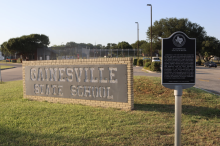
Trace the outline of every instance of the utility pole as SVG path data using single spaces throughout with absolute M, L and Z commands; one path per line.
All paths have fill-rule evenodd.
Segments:
M 147 6 L 151 6 L 151 63 L 152 61 L 152 5 L 151 4 L 147 4 Z
M 138 48 L 137 52 L 138 60 L 139 58 L 139 23 L 138 22 L 134 22 L 137 23 L 137 50 Z

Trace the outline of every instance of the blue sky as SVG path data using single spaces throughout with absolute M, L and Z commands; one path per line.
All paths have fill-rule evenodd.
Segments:
M 150 24 L 150 8 L 146 4 L 152 4 L 153 8 L 153 22 L 162 18 L 169 18 L 173 17 L 180 18 L 188 18 L 191 22 L 196 23 L 205 28 L 207 35 L 217 37 L 220 41 L 220 7 L 220 0 L 137 0 L 61 0 L 1 0 L 0 16 L 1 20 L 0 29 L 0 44 L 12 38 L 18 37 L 35 33 L 40 34 L 44 34 L 48 36 L 50 40 L 50 45 L 60 45 L 61 43 L 65 44 L 68 42 L 73 41 L 77 43 L 88 43 L 105 45 L 108 43 L 117 43 L 122 41 L 126 41 L 133 44 L 137 39 L 137 24 L 134 22 L 139 22 L 139 40 L 146 40 L 146 32 Z

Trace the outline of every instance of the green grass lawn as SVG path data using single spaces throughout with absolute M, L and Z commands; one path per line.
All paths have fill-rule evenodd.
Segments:
M 160 78 L 148 77 L 134 77 L 134 110 L 130 111 L 126 111 L 110 108 L 93 107 L 81 105 L 65 104 L 31 101 L 23 98 L 22 87 L 22 81 L 6 82 L 0 85 L 0 145 L 72 145 L 136 145 L 174 145 L 174 99 L 173 90 L 165 88 L 160 84 Z M 205 92 L 195 88 L 183 89 L 182 106 L 182 145 L 219 145 L 220 137 L 220 97 Z
M 4 69 L 15 68 L 12 66 L 8 66 L 0 65 L 0 69 Z

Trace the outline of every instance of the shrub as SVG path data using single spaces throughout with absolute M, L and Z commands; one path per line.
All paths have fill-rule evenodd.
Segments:
M 17 59 L 11 59 L 11 62 L 16 63 L 17 61 Z
M 137 65 L 137 59 L 134 59 L 133 65 Z
M 144 66 L 145 67 L 149 67 L 151 64 L 151 62 L 146 62 Z
M 151 62 L 151 60 L 150 59 L 146 59 L 144 60 L 143 61 L 143 65 L 144 67 L 147 62 Z
M 137 64 L 137 66 L 143 66 L 143 59 L 138 59 Z
M 152 62 L 151 65 L 151 70 L 154 71 L 160 71 L 160 62 Z

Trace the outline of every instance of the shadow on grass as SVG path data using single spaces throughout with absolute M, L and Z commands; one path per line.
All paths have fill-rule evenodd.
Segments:
M 94 134 L 94 137 L 87 137 L 82 135 L 83 136 L 73 135 L 69 135 L 65 136 L 61 134 L 63 133 L 58 133 L 48 134 L 35 133 L 28 131 L 24 131 L 16 129 L 9 128 L 3 127 L 5 126 L 0 125 L 0 144 L 1 146 L 6 145 L 67 145 L 65 144 L 74 145 L 88 145 L 92 143 L 96 145 L 99 145 L 100 141 L 96 140 L 97 136 L 96 138 Z M 98 136 L 102 136 L 100 135 L 98 135 Z
M 186 115 L 203 116 L 209 118 L 213 118 L 215 117 L 220 118 L 220 109 L 216 108 L 217 109 L 205 107 L 200 107 L 188 105 L 182 105 L 182 113 Z M 161 112 L 174 113 L 175 107 L 175 105 L 171 105 L 157 104 L 134 104 L 134 110 L 147 111 L 152 111 Z

